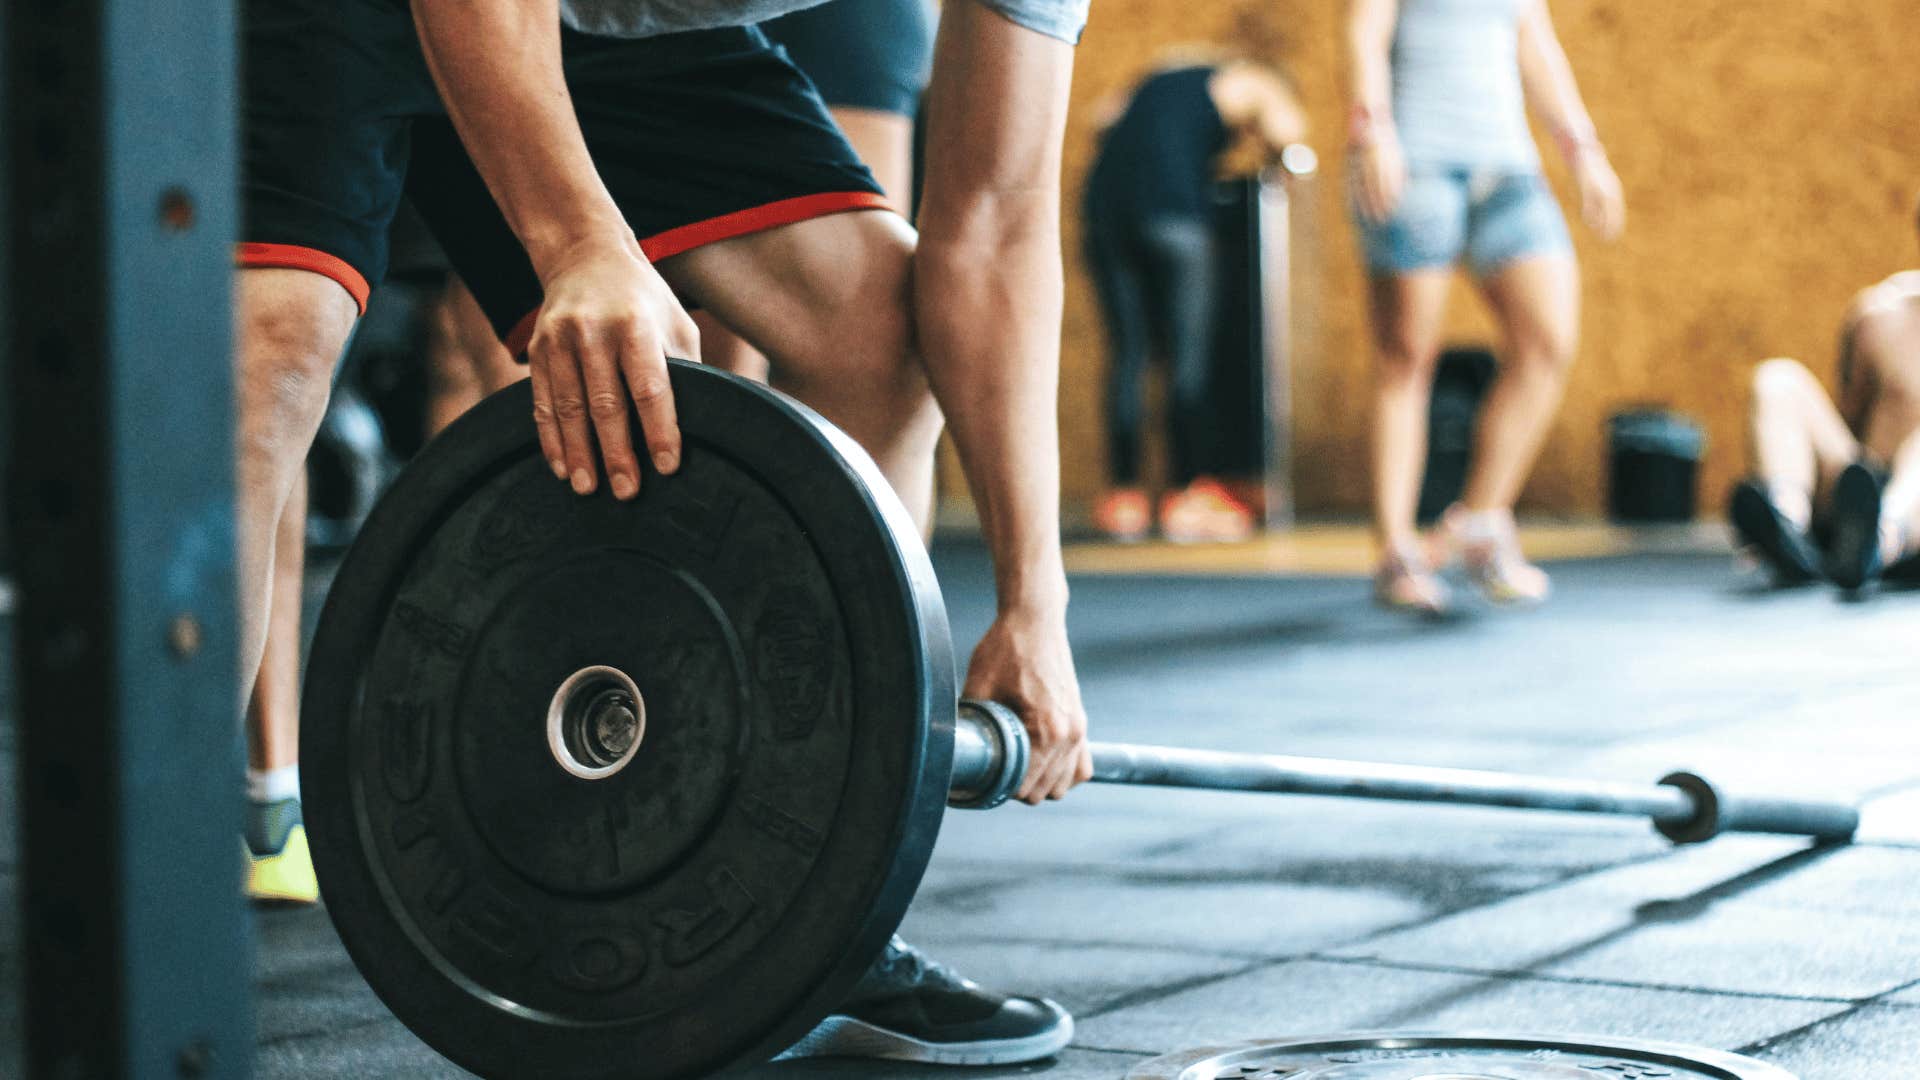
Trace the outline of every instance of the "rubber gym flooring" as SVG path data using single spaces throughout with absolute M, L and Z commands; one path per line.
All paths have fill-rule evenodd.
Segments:
M 1640 822 L 1541 813 L 1142 789 L 1083 789 L 1061 805 L 950 815 L 927 882 L 902 933 L 980 982 L 1054 996 L 1080 1018 L 1074 1046 L 1058 1061 L 1022 1069 L 963 1072 L 822 1060 L 764 1067 L 756 1077 L 945 1077 L 1022 1075 L 1113 1080 L 1145 1056 L 1194 1045 L 1356 1030 L 1487 1029 L 1660 1038 L 1752 1053 L 1814 1080 L 1920 1077 L 1920 594 L 1846 604 L 1824 589 L 1772 595 L 1744 584 L 1723 553 L 1637 554 L 1555 562 L 1557 599 L 1535 613 L 1475 611 L 1452 623 L 1422 624 L 1369 609 L 1359 578 L 1261 573 L 1084 573 L 1076 577 L 1072 628 L 1096 733 L 1102 738 L 1652 781 L 1672 767 L 1693 767 L 1725 785 L 1844 793 L 1866 801 L 1864 833 L 1853 847 L 1821 850 L 1786 839 L 1737 837 L 1674 851 Z M 390 1018 L 346 960 L 321 911 L 259 912 L 259 1074 L 287 1078 L 459 1076 Z M 988 568 L 978 548 L 948 543 L 938 556 L 959 641 L 973 641 L 991 615 Z M 0 1078 L 19 1075 L 19 975 L 14 910 L 0 905 Z M 0 793 L 0 889 L 14 889 L 11 795 Z M 0 726 L 0 785 L 11 786 L 10 732 Z

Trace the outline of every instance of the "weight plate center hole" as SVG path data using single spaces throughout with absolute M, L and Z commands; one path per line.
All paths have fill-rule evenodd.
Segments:
M 600 780 L 615 775 L 631 763 L 647 731 L 645 702 L 633 680 L 623 672 L 610 666 L 596 665 L 580 669 L 563 681 L 552 698 L 547 715 L 548 746 L 560 768 L 581 779 Z

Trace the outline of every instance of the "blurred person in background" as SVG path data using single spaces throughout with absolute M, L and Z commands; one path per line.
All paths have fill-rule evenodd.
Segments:
M 1082 202 L 1085 254 L 1105 322 L 1109 359 L 1106 403 L 1112 488 L 1095 504 L 1095 525 L 1111 539 L 1143 539 L 1154 526 L 1153 507 L 1141 482 L 1144 415 L 1142 384 L 1150 354 L 1157 350 L 1166 359 L 1169 387 L 1167 417 L 1171 489 L 1159 502 L 1159 524 L 1166 538 L 1187 542 L 1241 539 L 1253 531 L 1253 513 L 1220 482 L 1200 473 L 1214 421 L 1208 407 L 1218 268 L 1213 194 L 1221 158 L 1245 140 L 1258 144 L 1269 159 L 1306 137 L 1305 113 L 1286 78 L 1265 66 L 1187 48 L 1173 54 L 1129 93 L 1100 109 L 1101 139 Z
M 1920 270 L 1907 270 L 1859 292 L 1849 307 L 1840 331 L 1837 405 L 1811 371 L 1795 359 L 1776 357 L 1758 364 L 1753 377 L 1750 422 L 1754 475 L 1735 486 L 1729 516 L 1743 545 L 1767 563 L 1778 585 L 1799 585 L 1826 578 L 1846 590 L 1861 590 L 1882 577 L 1920 578 Z
M 1599 237 L 1611 240 L 1624 226 L 1623 194 L 1580 96 L 1544 0 L 1350 0 L 1347 29 L 1352 85 L 1350 125 L 1353 203 L 1371 285 L 1371 318 L 1377 353 L 1372 453 L 1374 527 L 1381 554 L 1373 586 L 1377 601 L 1391 608 L 1438 615 L 1449 609 L 1450 595 L 1437 571 L 1457 559 L 1486 596 L 1498 603 L 1539 602 L 1549 594 L 1548 577 L 1520 551 L 1511 511 L 1557 410 L 1578 338 L 1579 274 L 1561 209 L 1544 181 L 1528 125 L 1528 105 L 1540 116 L 1577 182 L 1582 218 Z M 1502 368 L 1481 410 L 1465 492 L 1424 545 L 1416 529 L 1416 508 L 1425 459 L 1429 401 L 1454 267 L 1470 270 L 1503 332 Z

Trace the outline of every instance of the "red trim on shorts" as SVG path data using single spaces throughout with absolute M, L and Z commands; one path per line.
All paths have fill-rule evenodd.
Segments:
M 249 268 L 286 268 L 304 270 L 319 274 L 337 282 L 352 296 L 361 315 L 365 314 L 370 289 L 366 279 L 346 261 L 325 252 L 304 246 L 268 243 L 243 242 L 237 245 L 235 258 L 238 266 Z
M 892 204 L 882 194 L 866 191 L 846 191 L 821 193 L 785 199 L 677 227 L 641 240 L 641 250 L 649 261 L 658 261 L 709 244 L 840 212 L 865 209 L 893 210 Z M 502 341 L 510 354 L 519 358 L 528 347 L 539 311 L 537 307 L 521 319 Z

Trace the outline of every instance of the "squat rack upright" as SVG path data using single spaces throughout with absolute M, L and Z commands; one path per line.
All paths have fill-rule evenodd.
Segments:
M 246 1077 L 253 1053 L 248 922 L 242 902 L 230 307 L 236 211 L 236 21 L 231 0 L 20 0 L 3 10 L 6 254 L 4 393 L 10 396 L 8 512 L 17 563 L 16 657 L 18 798 L 22 837 L 19 908 L 29 1077 Z

